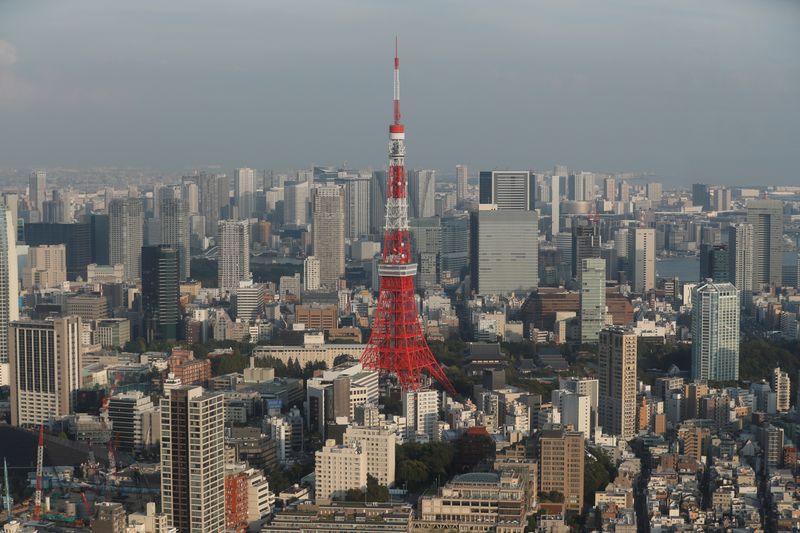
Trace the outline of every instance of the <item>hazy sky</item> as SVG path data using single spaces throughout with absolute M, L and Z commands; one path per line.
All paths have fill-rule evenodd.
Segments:
M 494 168 L 547 168 L 557 163 L 590 170 L 651 172 L 688 183 L 695 179 L 732 183 L 800 183 L 800 3 L 795 0 L 550 0 L 546 1 L 426 0 L 266 0 L 0 1 L 0 167 L 131 165 L 173 170 L 214 165 L 280 169 L 347 162 L 350 167 L 384 167 L 391 106 L 393 36 L 400 37 L 403 120 L 407 126 L 409 166 L 439 168 L 450 174 L 456 162 L 469 164 L 472 171 Z

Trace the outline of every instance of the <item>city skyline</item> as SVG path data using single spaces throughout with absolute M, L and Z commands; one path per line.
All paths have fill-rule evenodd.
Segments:
M 383 59 L 391 46 L 391 35 L 398 34 L 407 69 L 404 80 L 405 120 L 413 134 L 411 167 L 449 170 L 466 163 L 473 169 L 550 167 L 563 163 L 574 169 L 647 173 L 685 185 L 698 181 L 732 184 L 759 183 L 790 184 L 799 161 L 791 140 L 798 138 L 798 60 L 790 51 L 800 48 L 800 37 L 792 30 L 798 6 L 776 1 L 753 7 L 743 3 L 654 2 L 644 7 L 620 0 L 600 8 L 589 4 L 544 2 L 527 5 L 511 2 L 461 10 L 412 2 L 399 8 L 378 2 L 323 3 L 311 9 L 239 1 L 233 8 L 204 4 L 194 6 L 143 4 L 99 8 L 93 0 L 86 0 L 69 12 L 52 3 L 5 5 L 0 48 L 0 117 L 7 126 L 0 135 L 0 159 L 9 167 L 58 167 L 132 166 L 166 172 L 205 167 L 305 168 L 316 162 L 349 162 L 349 166 L 382 169 L 380 132 L 390 112 L 380 97 L 388 87 Z M 101 43 L 98 28 L 115 33 L 115 42 Z M 330 25 L 339 28 L 335 38 L 317 38 Z M 380 24 L 391 12 L 393 28 Z M 140 28 L 146 27 L 148 39 L 140 39 Z M 37 24 L 35 35 L 22 29 Z M 749 29 L 769 26 L 769 33 Z

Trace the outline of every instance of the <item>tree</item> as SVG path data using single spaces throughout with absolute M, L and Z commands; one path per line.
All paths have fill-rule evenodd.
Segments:
M 397 481 L 407 483 L 410 489 L 414 489 L 421 488 L 427 485 L 429 478 L 429 472 L 427 466 L 422 461 L 409 459 L 400 462 L 397 466 L 396 473 Z
M 377 479 L 371 475 L 368 474 L 367 479 L 366 500 L 369 502 L 388 502 L 390 499 L 390 495 L 388 487 L 379 484 Z

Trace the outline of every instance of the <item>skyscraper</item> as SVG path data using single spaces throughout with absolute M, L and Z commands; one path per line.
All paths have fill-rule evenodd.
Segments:
M 710 205 L 709 190 L 709 186 L 705 184 L 693 184 L 692 189 L 692 205 L 701 207 L 704 210 L 708 209 Z
M 747 223 L 753 225 L 753 288 L 759 288 L 765 285 L 781 286 L 782 280 L 783 250 L 783 202 L 776 200 L 749 200 L 747 204 Z
M 161 236 L 160 243 L 172 246 L 178 252 L 179 274 L 179 279 L 184 280 L 190 278 L 190 265 L 191 261 L 189 235 L 189 225 L 186 201 L 180 198 L 160 198 Z
M 702 244 L 700 248 L 700 279 L 713 279 L 718 282 L 726 282 L 731 281 L 730 276 L 730 255 L 727 245 L 720 245 Z
M 75 280 L 79 277 L 86 279 L 88 265 L 92 263 L 93 253 L 93 248 L 103 248 L 110 250 L 112 231 L 98 233 L 99 238 L 106 237 L 104 246 L 95 246 L 91 224 L 86 223 L 62 224 L 31 223 L 24 226 L 26 244 L 33 246 L 64 244 L 66 248 L 67 276 L 69 280 Z M 116 236 L 121 233 L 122 228 L 116 228 Z
M 161 400 L 161 496 L 163 512 L 167 515 L 169 523 L 181 533 L 198 532 L 216 532 L 225 530 L 224 453 L 224 401 L 222 393 L 205 393 L 201 387 L 183 386 L 169 390 L 167 397 Z
M 599 358 L 599 412 L 600 424 L 606 434 L 619 436 L 626 440 L 633 438 L 636 431 L 637 355 L 638 354 L 636 334 L 617 327 L 610 327 L 600 331 Z
M 739 379 L 739 330 L 740 308 L 738 290 L 730 283 L 716 283 L 710 279 L 692 289 L 692 362 L 691 375 L 693 380 L 730 381 Z
M 578 201 L 592 201 L 594 198 L 594 174 L 589 172 L 580 172 L 576 173 L 570 174 L 567 181 L 568 187 L 567 195 L 569 200 Z
M 305 291 L 315 291 L 320 289 L 320 261 L 314 256 L 308 256 L 304 261 L 304 266 L 303 287 Z
M 227 176 L 205 173 L 201 173 L 198 177 L 198 200 L 200 212 L 205 218 L 205 230 L 206 236 L 217 236 L 217 232 L 219 228 L 218 224 L 222 207 L 227 207 L 229 204 L 229 192 L 230 188 Z
M 587 436 L 578 431 L 568 431 L 559 425 L 551 428 L 546 428 L 539 432 L 538 437 L 539 461 L 539 491 L 543 493 L 554 491 L 562 494 L 565 509 L 583 512 L 585 449 L 585 440 Z
M 495 204 L 498 210 L 535 210 L 535 175 L 528 171 L 483 171 L 480 173 L 479 194 L 480 204 Z
M 742 299 L 749 298 L 753 288 L 754 273 L 753 272 L 753 226 L 749 224 L 739 223 L 730 226 L 728 234 L 729 281 L 734 284 L 739 291 Z
M 256 183 L 256 171 L 251 168 L 237 168 L 234 172 L 234 197 L 238 210 L 240 219 L 249 219 L 254 215 L 255 211 Z
M 31 207 L 34 210 L 42 213 L 45 200 L 47 200 L 47 175 L 46 171 L 41 170 L 37 170 L 32 172 L 29 179 L 29 196 Z
M 219 221 L 218 226 L 218 286 L 221 291 L 236 292 L 239 286 L 239 282 L 250 278 L 249 228 L 249 223 L 245 221 Z
M 643 228 L 639 227 L 628 229 L 628 240 L 627 255 L 629 280 L 633 292 L 643 293 L 655 288 L 655 230 L 651 228 Z
M 8 385 L 10 381 L 9 374 L 9 324 L 19 318 L 18 271 L 18 266 L 16 244 L 16 232 L 15 221 L 12 221 L 11 210 L 5 207 L 0 207 L 0 386 Z
M 441 219 L 441 239 L 440 272 L 442 278 L 452 277 L 459 280 L 465 274 L 469 263 L 469 239 L 470 225 L 468 216 L 447 216 Z
M 603 199 L 607 201 L 614 202 L 616 198 L 616 181 L 614 177 L 605 177 L 603 183 Z
M 374 171 L 372 178 L 370 206 L 370 234 L 379 235 L 383 232 L 385 224 L 387 195 L 387 171 Z
M 409 204 L 412 218 L 422 218 L 433 217 L 435 214 L 435 194 L 436 170 L 418 170 L 411 173 L 408 180 L 408 186 Z
M 465 165 L 456 165 L 456 195 L 457 205 L 462 206 L 467 199 L 468 181 L 468 167 Z
M 561 192 L 560 187 L 561 177 L 556 175 L 551 176 L 551 240 L 554 240 L 556 235 L 560 232 L 560 212 Z
M 572 276 L 580 281 L 582 263 L 584 259 L 593 258 L 599 258 L 601 255 L 601 240 L 599 224 L 593 222 L 585 218 L 573 218 L 572 235 Z
M 25 320 L 12 322 L 9 329 L 9 344 L 11 387 L 11 416 L 12 426 L 35 427 L 74 413 L 75 394 L 81 385 L 81 319 L 75 315 L 46 321 Z
M 366 175 L 358 174 L 337 180 L 337 184 L 343 186 L 345 197 L 345 233 L 348 238 L 355 239 L 370 233 L 370 206 L 371 196 L 370 192 L 372 179 L 371 175 Z
M 581 270 L 580 317 L 581 343 L 594 343 L 598 341 L 600 331 L 605 323 L 605 291 L 606 269 L 605 260 L 600 258 L 587 258 L 582 261 Z
M 417 287 L 423 289 L 433 287 L 439 283 L 439 255 L 441 251 L 441 242 L 442 230 L 439 216 L 427 218 L 413 219 L 409 224 L 409 232 L 412 255 L 412 259 L 417 262 L 418 268 L 416 279 Z
M 497 209 L 492 205 L 481 205 L 480 210 L 472 215 L 474 221 L 472 251 L 472 280 L 473 289 L 482 294 L 505 294 L 516 291 L 523 294 L 538 287 L 538 219 L 535 211 L 513 209 L 505 210 Z
M 111 264 L 124 264 L 126 279 L 133 281 L 141 279 L 141 249 L 143 245 L 144 217 L 143 206 L 140 198 L 116 198 L 111 201 L 109 207 L 110 242 L 109 247 Z
M 662 194 L 662 184 L 658 182 L 651 182 L 646 184 L 646 194 L 648 199 L 655 205 L 659 204 L 661 200 Z
M 284 223 L 288 225 L 301 226 L 305 226 L 308 222 L 308 216 L 307 216 L 309 196 L 309 182 L 304 182 L 293 181 L 285 183 L 284 196 Z
M 337 289 L 338 280 L 344 275 L 345 266 L 344 247 L 344 196 L 341 187 L 333 185 L 316 188 L 313 200 L 313 254 L 319 259 L 320 267 L 320 285 L 330 290 Z
M 142 247 L 142 309 L 144 317 L 145 336 L 149 341 L 158 340 L 178 339 L 178 325 L 180 320 L 179 305 L 179 279 L 178 252 L 174 247 L 167 245 Z

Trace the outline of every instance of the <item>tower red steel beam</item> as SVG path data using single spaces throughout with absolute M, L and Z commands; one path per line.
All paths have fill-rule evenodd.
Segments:
M 36 488 L 34 500 L 34 519 L 38 521 L 41 517 L 42 496 L 43 486 L 43 452 L 44 446 L 43 425 L 40 425 L 37 452 L 36 477 Z
M 394 73 L 393 123 L 389 126 L 390 140 L 385 229 L 382 258 L 378 268 L 380 287 L 378 303 L 374 318 L 371 336 L 361 358 L 364 367 L 396 375 L 403 390 L 418 390 L 422 384 L 422 372 L 426 372 L 440 383 L 451 395 L 456 395 L 455 390 L 429 348 L 422 331 L 414 293 L 414 279 L 418 266 L 411 261 L 408 222 L 408 196 L 404 163 L 405 149 L 405 131 L 401 122 L 399 88 L 399 59 L 396 40 L 395 45 Z

